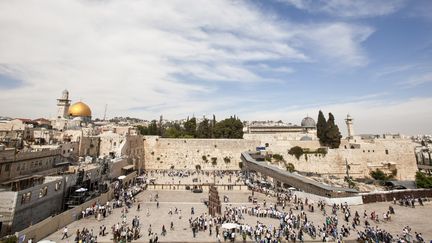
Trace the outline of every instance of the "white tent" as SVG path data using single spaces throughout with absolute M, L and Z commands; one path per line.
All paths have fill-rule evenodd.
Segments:
M 234 223 L 225 223 L 220 226 L 224 229 L 232 229 L 239 228 L 239 225 Z
M 126 176 L 124 175 L 122 175 L 117 178 L 120 180 L 122 180 L 126 178 Z
M 84 188 L 80 188 L 74 191 L 77 192 L 84 192 L 88 190 L 89 189 Z

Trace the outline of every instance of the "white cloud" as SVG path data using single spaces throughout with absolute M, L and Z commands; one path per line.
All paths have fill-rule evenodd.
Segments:
M 397 11 L 404 6 L 405 0 L 280 0 L 283 2 L 288 3 L 299 9 L 305 10 L 311 12 L 319 12 L 328 14 L 333 16 L 342 17 L 357 18 L 368 17 L 381 16 L 391 14 Z
M 408 78 L 408 80 L 400 82 L 401 85 L 412 87 L 421 85 L 427 83 L 432 82 L 432 73 L 424 73 L 419 75 L 418 75 Z
M 74 101 L 81 99 L 89 104 L 93 109 L 95 116 L 101 117 L 106 103 L 112 115 L 152 116 L 173 111 L 198 112 L 222 107 L 216 99 L 216 105 L 206 102 L 208 98 L 224 92 L 216 87 L 215 82 L 268 82 L 268 78 L 260 76 L 250 63 L 265 63 L 270 61 L 313 62 L 336 60 L 347 67 L 367 64 L 367 58 L 360 45 L 373 31 L 368 27 L 343 23 L 301 24 L 283 21 L 244 2 L 223 0 L 202 2 L 189 0 L 173 1 L 105 1 L 31 0 L 27 1 L 0 1 L 0 72 L 24 81 L 24 86 L 0 92 L 1 115 L 38 117 L 55 115 L 55 100 L 64 88 L 68 88 Z M 157 111 L 128 110 L 133 107 L 151 106 L 158 104 L 167 104 Z M 284 67 L 279 71 L 295 72 L 292 67 Z M 204 82 L 190 82 L 189 78 L 200 79 Z

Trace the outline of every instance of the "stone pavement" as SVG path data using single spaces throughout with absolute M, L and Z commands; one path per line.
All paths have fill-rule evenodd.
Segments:
M 158 191 L 147 190 L 137 195 L 138 201 L 141 202 L 141 209 L 138 213 L 134 204 L 127 215 L 127 224 L 131 225 L 132 218 L 137 215 L 140 219 L 142 237 L 136 242 L 148 242 L 149 238 L 147 234 L 150 223 L 154 233 L 158 233 L 160 242 L 217 242 L 215 232 L 210 237 L 208 232 L 198 232 L 197 237 L 194 239 L 188 221 L 191 216 L 191 207 L 194 207 L 195 213 L 194 218 L 208 211 L 202 200 L 208 198 L 208 193 L 193 193 L 189 191 L 170 191 L 166 190 Z M 432 202 L 427 202 L 424 207 L 408 208 L 387 202 L 385 203 L 379 203 L 351 206 L 352 214 L 357 210 L 361 217 L 361 225 L 364 226 L 363 211 L 366 210 L 369 216 L 374 209 L 382 218 L 382 213 L 387 211 L 389 204 L 393 205 L 395 212 L 390 222 L 385 222 L 381 221 L 377 224 L 368 219 L 370 223 L 388 231 L 395 236 L 402 233 L 402 227 L 409 225 L 412 229 L 412 233 L 416 232 L 421 232 L 426 242 L 432 239 L 432 226 L 431 222 L 432 214 Z M 60 240 L 62 235 L 62 228 L 46 238 L 57 242 L 73 242 L 75 230 L 84 228 L 93 229 L 95 234 L 99 234 L 99 226 L 103 224 L 107 227 L 108 234 L 104 237 L 98 236 L 98 242 L 112 242 L 111 226 L 118 222 L 121 223 L 121 209 L 114 209 L 112 214 L 106 218 L 99 221 L 92 217 L 76 221 L 68 226 L 70 235 L 68 239 Z M 224 195 L 229 196 L 230 202 L 222 205 L 223 212 L 225 206 L 251 206 L 247 199 L 251 192 L 218 191 L 222 200 Z M 251 225 L 255 225 L 257 221 L 270 225 L 278 226 L 278 220 L 271 218 L 258 218 L 254 216 L 245 215 L 244 223 Z M 315 226 L 322 225 L 325 218 L 315 205 L 316 211 L 313 213 L 306 211 L 309 220 L 313 222 Z M 275 202 L 275 199 L 264 195 L 256 193 L 255 195 L 261 204 L 265 198 L 268 204 Z M 150 202 L 150 197 L 157 193 L 159 194 L 160 207 L 158 209 L 155 202 Z M 181 211 L 181 218 L 174 213 L 171 217 L 168 213 L 170 208 L 174 211 L 175 206 Z M 342 213 L 338 212 L 339 228 L 345 223 Z M 164 224 L 168 232 L 166 236 L 159 235 Z M 356 239 L 357 235 L 353 231 L 348 239 Z M 174 224 L 174 231 L 169 230 L 171 220 Z M 331 208 L 327 205 L 326 209 L 327 213 L 331 212 Z M 146 216 L 148 208 L 151 215 Z M 285 210 L 290 210 L 288 205 Z M 307 236 L 305 240 L 311 240 Z M 294 210 L 297 215 L 299 211 Z M 317 241 L 321 240 L 317 237 Z

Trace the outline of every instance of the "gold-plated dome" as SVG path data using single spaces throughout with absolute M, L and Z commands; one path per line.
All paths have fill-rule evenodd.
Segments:
M 75 103 L 69 107 L 68 114 L 69 116 L 74 117 L 91 117 L 91 110 L 89 107 L 89 106 L 82 102 L 77 102 Z

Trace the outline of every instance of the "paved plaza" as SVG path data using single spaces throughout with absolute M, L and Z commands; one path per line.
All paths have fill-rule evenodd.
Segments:
M 137 211 L 137 203 L 131 208 L 127 214 L 127 224 L 131 225 L 132 217 L 139 216 L 141 228 L 141 238 L 136 242 L 148 242 L 149 238 L 147 232 L 151 224 L 152 231 L 158 233 L 160 242 L 217 242 L 215 231 L 210 237 L 209 231 L 199 231 L 194 239 L 192 231 L 189 225 L 189 218 L 194 218 L 209 211 L 202 201 L 208 198 L 208 193 L 193 193 L 189 191 L 174 191 L 164 190 L 158 191 L 150 190 L 146 190 L 135 196 L 141 205 L 141 210 Z M 432 217 L 432 202 L 426 202 L 424 206 L 416 206 L 415 208 L 400 206 L 387 202 L 383 203 L 365 204 L 351 207 L 352 212 L 358 211 L 361 216 L 365 209 L 369 215 L 373 211 L 380 215 L 388 210 L 389 205 L 393 205 L 395 213 L 392 217 L 391 221 L 387 222 L 381 220 L 378 224 L 370 220 L 371 225 L 380 227 L 390 233 L 394 236 L 402 234 L 403 227 L 409 225 L 413 232 L 421 232 L 424 238 L 427 242 L 432 239 L 432 226 L 429 221 Z M 105 225 L 109 234 L 105 236 L 98 236 L 98 242 L 112 242 L 113 237 L 111 227 L 117 223 L 121 223 L 121 208 L 116 208 L 111 215 L 106 218 L 99 221 L 92 216 L 74 222 L 68 226 L 69 232 L 69 238 L 62 240 L 62 228 L 46 238 L 58 242 L 73 242 L 75 231 L 84 227 L 98 234 L 100 225 Z M 222 203 L 222 211 L 227 206 L 233 207 L 242 206 L 252 206 L 253 204 L 248 202 L 248 197 L 252 193 L 245 191 L 219 191 L 221 201 L 225 195 L 230 199 L 229 203 Z M 279 220 L 274 218 L 260 217 L 252 216 L 245 214 L 244 219 L 240 222 L 254 226 L 258 221 L 267 225 L 279 226 Z M 321 211 L 317 209 L 313 213 L 306 211 L 308 219 L 313 222 L 317 226 L 322 225 L 325 221 L 325 217 Z M 254 196 L 258 198 L 258 203 L 262 205 L 265 199 L 268 206 L 275 203 L 276 199 L 256 192 Z M 340 223 L 339 227 L 345 223 L 342 212 L 339 210 L 337 215 Z M 159 207 L 158 209 L 155 202 L 149 200 L 157 194 L 159 195 Z M 355 240 L 357 237 L 356 231 L 351 231 L 351 235 L 347 238 Z M 167 232 L 166 236 L 161 236 L 162 226 L 165 225 Z M 175 210 L 176 207 L 180 213 L 169 215 L 169 210 Z M 356 229 L 363 230 L 364 222 L 362 217 L 361 226 Z M 326 206 L 327 213 L 330 214 L 331 210 L 331 206 Z M 191 216 L 191 207 L 195 208 L 195 214 Z M 170 225 L 172 221 L 174 225 L 174 230 L 170 230 Z M 306 235 L 306 242 L 311 240 L 310 236 Z M 242 241 L 240 235 L 235 239 L 240 242 Z M 285 211 L 289 211 L 290 205 L 286 206 Z M 300 211 L 293 209 L 295 213 L 300 213 Z M 321 241 L 318 236 L 315 241 Z M 222 235 L 220 240 L 224 241 Z

